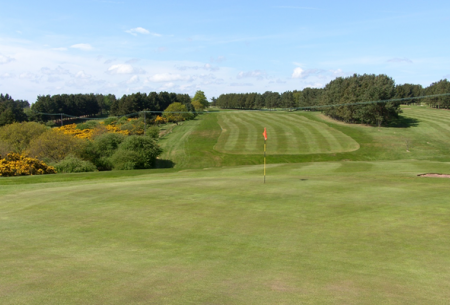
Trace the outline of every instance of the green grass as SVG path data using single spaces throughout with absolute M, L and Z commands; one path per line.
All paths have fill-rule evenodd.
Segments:
M 238 154 L 259 154 L 263 145 L 262 131 L 266 126 L 269 140 L 267 149 L 267 153 L 272 154 L 300 154 L 333 153 L 358 150 L 359 146 L 352 138 L 334 128 L 330 127 L 323 123 L 311 120 L 304 116 L 283 112 L 226 112 L 218 116 L 218 120 L 222 130 L 222 132 L 214 149 L 220 152 Z
M 174 168 L 4 178 L 0 178 L 0 304 L 446 304 L 450 296 L 450 196 L 449 179 L 417 177 L 424 173 L 450 173 L 450 111 L 405 106 L 402 118 L 391 126 L 382 128 L 343 124 L 327 119 L 319 113 L 249 113 L 215 112 L 177 126 L 160 141 L 165 151 L 158 162 L 159 166 L 174 164 Z M 263 185 L 262 174 L 262 132 L 264 126 L 269 127 L 267 183 Z M 239 132 L 230 130 L 231 126 L 239 126 Z
M 228 166 L 260 164 L 263 162 L 263 138 L 262 134 L 264 127 L 272 126 L 268 131 L 268 163 L 288 163 L 349 160 L 355 161 L 396 160 L 421 160 L 450 161 L 449 141 L 450 137 L 450 112 L 417 106 L 410 106 L 405 109 L 400 120 L 396 123 L 398 127 L 378 127 L 340 123 L 329 119 L 318 112 L 279 113 L 275 112 L 232 112 L 228 111 L 205 114 L 193 121 L 186 122 L 182 125 L 174 128 L 172 133 L 161 141 L 164 152 L 161 158 L 172 160 L 176 168 L 204 168 Z
M 3 304 L 329 304 L 444 304 L 450 297 L 450 213 L 448 179 L 419 178 L 417 174 L 428 172 L 450 172 L 450 163 L 434 162 L 396 161 L 392 162 L 333 162 L 269 165 L 267 184 L 262 184 L 262 166 L 250 166 L 203 170 L 187 170 L 176 173 L 133 172 L 126 176 L 105 178 L 98 173 L 82 174 L 92 179 L 61 181 L 54 175 L 44 182 L 38 177 L 27 177 L 34 183 L 2 185 L 0 201 L 0 298 Z

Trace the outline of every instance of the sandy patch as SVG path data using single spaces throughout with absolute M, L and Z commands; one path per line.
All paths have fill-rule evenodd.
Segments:
M 425 174 L 420 174 L 417 176 L 422 177 L 428 177 L 445 178 L 450 178 L 450 174 L 442 174 L 432 173 L 429 173 Z

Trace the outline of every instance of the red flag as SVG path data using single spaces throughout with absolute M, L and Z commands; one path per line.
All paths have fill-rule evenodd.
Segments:
M 263 135 L 265 140 L 267 140 L 267 132 L 265 127 L 264 130 Z

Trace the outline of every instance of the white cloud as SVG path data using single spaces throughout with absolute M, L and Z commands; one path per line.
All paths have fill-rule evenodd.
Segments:
M 215 62 L 220 63 L 226 60 L 226 57 L 222 56 L 218 56 L 217 58 L 213 58 L 213 57 L 210 58 L 210 62 L 214 62 L 213 63 Z
M 103 63 L 106 64 L 110 64 L 117 60 L 116 58 L 112 59 L 109 59 L 104 61 Z
M 304 70 L 300 67 L 298 67 L 294 69 L 292 76 L 292 78 L 302 78 L 302 76 L 304 72 Z
M 125 31 L 126 32 L 134 36 L 137 36 L 139 34 L 149 35 L 149 34 L 156 37 L 161 37 L 162 35 L 160 34 L 151 32 L 144 28 L 140 27 L 138 27 Z
M 0 74 L 0 79 L 5 79 L 14 77 L 14 75 L 10 73 L 2 73 L 4 74 Z
M 52 83 L 57 82 L 65 80 L 59 76 L 53 76 L 51 75 L 47 77 L 47 81 Z
M 138 68 L 136 68 L 128 64 L 117 64 L 110 67 L 109 67 L 106 73 L 111 74 L 143 74 L 146 72 L 142 69 Z
M 286 84 L 287 82 L 282 80 L 278 78 L 278 79 L 273 80 L 268 83 L 270 84 Z
M 69 70 L 65 69 L 60 66 L 56 67 L 58 68 L 53 69 L 47 68 L 49 67 L 44 67 L 40 69 L 40 72 L 46 75 L 69 75 L 71 74 Z
M 89 44 L 79 43 L 81 44 L 75 44 L 70 47 L 73 48 L 85 51 L 89 51 L 93 49 L 93 47 Z
M 346 75 L 346 73 L 344 73 L 342 69 L 339 69 L 335 70 L 330 70 L 330 71 L 334 76 L 338 77 L 342 77 Z
M 0 64 L 6 64 L 11 62 L 15 60 L 14 58 L 4 55 L 0 54 Z
M 137 58 L 133 58 L 131 59 L 126 61 L 125 63 L 128 64 L 132 64 L 136 63 L 140 61 L 141 60 Z
M 237 77 L 238 79 L 247 78 L 254 78 L 261 79 L 265 78 L 266 74 L 264 71 L 258 70 L 253 70 L 255 71 L 250 71 L 246 72 L 242 71 L 238 73 Z
M 140 79 L 139 78 L 137 75 L 133 75 L 127 82 L 127 84 L 133 84 L 138 83 Z
M 165 84 L 159 88 L 161 92 L 162 91 L 166 91 L 171 89 L 174 88 L 175 84 L 174 86 L 174 83 L 170 82 Z
M 92 76 L 87 74 L 83 71 L 79 71 L 75 76 L 75 78 L 82 79 L 90 79 L 91 77 Z
M 63 47 L 58 47 L 60 48 L 51 48 L 51 50 L 58 51 L 67 51 L 67 48 Z
M 309 77 L 314 75 L 319 77 L 323 77 L 323 74 L 327 74 L 327 71 L 320 69 L 312 69 L 304 70 L 300 67 L 298 67 L 294 69 L 294 70 L 291 77 L 294 79 L 305 79 Z
M 192 77 L 190 76 L 185 76 L 178 74 L 167 73 L 164 73 L 160 74 L 156 74 L 148 78 L 150 81 L 155 82 L 164 82 L 183 81 L 188 81 L 192 80 Z
M 19 75 L 20 80 L 21 79 L 26 80 L 33 82 L 37 82 L 36 83 L 40 81 L 41 77 L 40 77 L 34 73 L 26 72 Z
M 231 83 L 230 86 L 235 87 L 242 87 L 253 86 L 253 84 L 249 83 Z
M 202 70 L 215 71 L 219 70 L 219 68 L 211 65 L 212 64 L 206 64 L 202 66 L 198 65 L 194 66 L 176 66 L 175 68 L 182 71 L 191 70 Z

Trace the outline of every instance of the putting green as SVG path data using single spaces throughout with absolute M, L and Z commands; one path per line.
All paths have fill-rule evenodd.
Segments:
M 218 121 L 221 127 L 222 131 L 217 143 L 214 148 L 218 151 L 225 153 L 236 154 L 257 154 L 261 153 L 264 141 L 262 134 L 264 128 L 267 128 L 268 137 L 267 152 L 272 155 L 277 154 L 304 154 L 327 153 L 336 153 L 354 151 L 359 148 L 359 144 L 350 137 L 338 130 L 320 122 L 310 120 L 304 116 L 292 113 L 245 111 L 247 112 L 223 112 L 218 115 Z
M 417 177 L 417 174 L 432 172 L 450 173 L 450 162 L 406 161 L 378 162 L 323 162 L 269 165 L 267 184 L 262 183 L 262 165 L 169 172 L 149 170 L 100 173 L 67 174 L 0 179 L 0 299 L 2 304 L 446 304 L 450 298 L 450 207 L 448 203 L 450 179 Z

